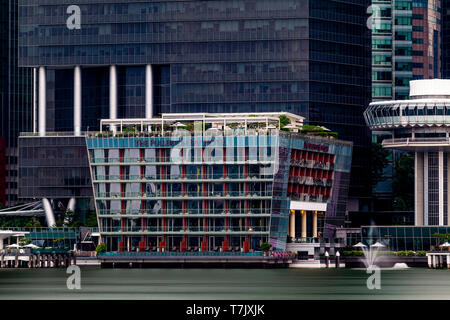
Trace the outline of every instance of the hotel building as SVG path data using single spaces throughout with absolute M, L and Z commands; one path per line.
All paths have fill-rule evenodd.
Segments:
M 352 143 L 330 138 L 296 133 L 303 124 L 303 118 L 289 113 L 255 113 L 251 114 L 163 114 L 161 118 L 143 119 L 106 119 L 100 121 L 100 132 L 91 132 L 82 137 L 59 137 L 31 135 L 21 137 L 21 171 L 41 173 L 41 169 L 35 169 L 37 158 L 34 154 L 37 142 L 41 140 L 40 155 L 54 154 L 56 162 L 46 165 L 48 170 L 57 169 L 68 153 L 57 147 L 59 139 L 79 150 L 82 139 L 88 151 L 88 163 L 81 163 L 82 169 L 90 172 L 88 176 L 79 175 L 84 185 L 78 192 L 93 190 L 100 234 L 109 251 L 161 250 L 178 251 L 258 250 L 262 242 L 270 241 L 274 249 L 285 250 L 287 241 L 306 241 L 324 237 L 333 238 L 336 227 L 343 226 L 347 199 L 352 150 Z M 280 115 L 291 119 L 291 131 L 280 130 Z M 32 177 L 23 175 L 23 185 L 33 184 Z M 47 218 L 52 216 L 51 207 L 45 207 Z

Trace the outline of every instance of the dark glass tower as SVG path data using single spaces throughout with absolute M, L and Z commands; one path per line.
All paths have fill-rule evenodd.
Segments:
M 368 163 L 370 138 L 362 114 L 370 99 L 370 30 L 366 27 L 368 0 L 274 0 L 146 1 L 133 2 L 113 0 L 96 3 L 74 0 L 67 4 L 54 0 L 21 1 L 20 12 L 20 62 L 22 66 L 40 68 L 46 83 L 46 119 L 47 131 L 58 130 L 73 131 L 76 126 L 73 122 L 74 72 L 77 66 L 81 67 L 81 131 L 98 129 L 98 119 L 111 116 L 135 118 L 145 117 L 148 109 L 154 115 L 165 113 L 230 112 L 255 112 L 286 111 L 305 116 L 310 123 L 323 125 L 339 133 L 339 139 L 354 141 L 353 177 L 349 196 L 360 199 L 370 197 L 370 178 L 364 166 Z M 151 107 L 147 108 L 148 80 L 146 70 L 151 70 Z M 114 80 L 114 92 L 111 92 L 111 74 Z M 92 74 L 86 79 L 86 72 Z
M 18 0 L 0 0 L 0 117 L 0 158 L 0 167 L 0 203 L 8 205 L 14 205 L 17 201 L 17 159 L 18 155 L 17 140 L 20 132 L 25 131 L 31 131 L 32 127 L 32 69 L 18 67 Z

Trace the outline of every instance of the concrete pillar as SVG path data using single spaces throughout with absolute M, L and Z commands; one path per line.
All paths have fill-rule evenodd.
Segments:
M 4 239 L 2 238 L 0 238 L 0 250 L 3 250 L 4 248 Z
M 313 222 L 312 226 L 313 230 L 313 238 L 317 238 L 318 236 L 317 223 L 318 215 L 317 211 L 314 211 L 313 214 Z
M 39 136 L 45 136 L 46 132 L 46 71 L 45 67 L 40 67 L 39 70 Z
M 110 81 L 109 85 L 110 111 L 110 119 L 117 119 L 118 98 L 117 89 L 117 68 L 115 65 L 111 65 L 110 68 Z M 111 130 L 115 132 L 116 130 L 116 126 L 112 126 Z
M 76 199 L 74 198 L 70 198 L 69 203 L 68 201 L 67 209 L 69 209 L 73 212 L 75 212 L 76 204 Z
M 335 264 L 336 268 L 339 268 L 340 266 L 340 254 L 338 250 L 335 255 Z
M 447 269 L 450 269 L 450 255 L 447 255 L 446 257 L 447 265 Z
M 439 150 L 438 155 L 438 159 L 439 185 L 439 225 L 444 225 L 444 152 Z
M 430 255 L 427 256 L 428 263 L 428 267 L 431 268 L 432 268 L 432 256 Z
M 56 224 L 56 223 L 52 207 L 50 202 L 47 198 L 43 198 L 42 201 L 45 214 L 46 218 L 47 226 L 50 228 L 54 227 Z
M 302 221 L 301 219 L 301 238 L 306 238 L 307 236 L 307 212 L 303 210 L 301 212 Z
M 81 131 L 82 103 L 82 86 L 81 71 L 81 67 L 77 65 L 74 69 L 74 134 L 75 136 L 79 136 L 81 135 Z
M 32 128 L 33 126 L 33 133 L 37 133 L 37 107 L 38 103 L 37 84 L 38 86 L 37 77 L 37 68 L 33 68 L 33 117 L 32 119 L 33 123 Z
M 153 117 L 153 76 L 152 67 L 149 63 L 147 66 L 146 64 L 146 83 L 145 81 L 146 89 L 146 93 L 145 98 L 146 96 L 145 105 L 145 110 L 146 118 L 149 119 Z
M 415 155 L 415 225 L 418 226 L 424 225 L 424 152 L 416 152 Z
M 450 221 L 449 217 L 450 213 L 450 152 L 448 152 L 444 154 L 447 158 L 447 194 L 445 195 L 447 198 L 447 225 L 450 226 Z
M 435 270 L 436 266 L 437 263 L 436 262 L 436 255 L 432 255 L 432 266 Z
M 295 238 L 295 211 L 292 211 L 290 215 L 290 228 L 289 235 L 291 238 Z

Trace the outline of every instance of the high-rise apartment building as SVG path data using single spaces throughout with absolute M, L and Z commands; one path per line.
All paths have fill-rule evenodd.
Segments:
M 14 205 L 18 201 L 17 197 L 18 177 L 17 160 L 18 154 L 17 143 L 20 132 L 29 131 L 32 129 L 32 70 L 28 68 L 19 68 L 18 63 L 18 0 L 0 0 L 0 116 L 0 202 L 4 205 Z
M 408 98 L 409 92 L 409 81 L 413 79 L 441 78 L 441 0 L 372 0 L 373 17 L 372 51 L 372 97 L 374 101 L 389 99 L 395 99 L 400 100 Z
M 409 96 L 409 81 L 419 79 L 441 78 L 441 1 L 437 0 L 372 0 L 373 23 L 372 44 L 372 101 L 397 100 L 406 100 Z M 389 210 L 393 197 L 392 181 L 393 177 L 393 166 L 399 154 L 398 150 L 394 150 L 390 157 L 390 165 L 383 171 L 384 180 L 376 184 L 373 190 L 373 194 L 376 199 L 374 210 Z M 388 132 L 373 130 L 372 137 L 373 142 L 380 142 Z

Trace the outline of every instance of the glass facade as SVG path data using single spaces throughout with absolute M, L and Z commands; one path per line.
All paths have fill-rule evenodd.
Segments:
M 0 191 L 0 203 L 8 205 L 13 205 L 18 202 L 17 195 L 18 178 L 17 165 L 18 158 L 17 140 L 20 132 L 27 131 L 32 131 L 32 99 L 33 81 L 32 70 L 27 68 L 20 68 L 18 62 L 18 35 L 19 37 L 18 24 L 19 15 L 18 8 L 18 0 L 0 0 L 0 102 L 0 139 L 3 139 L 6 149 L 0 153 L 1 158 L 0 161 L 0 176 L 3 171 L 3 176 L 0 180 L 5 191 Z
M 53 199 L 68 198 L 91 198 L 93 195 L 90 171 L 85 139 L 84 137 L 48 137 L 38 138 L 30 136 L 19 138 L 19 196 L 26 198 L 49 198 Z
M 330 203 L 324 219 L 327 223 L 342 226 L 345 213 L 345 201 L 347 196 L 352 147 L 351 143 L 278 131 L 260 131 L 236 129 L 223 131 L 218 135 L 189 135 L 183 140 L 178 136 L 158 137 L 153 133 L 142 133 L 138 135 L 109 137 L 90 135 L 87 140 L 100 231 L 110 251 L 160 250 L 177 251 L 259 250 L 262 242 L 270 241 L 275 249 L 284 250 L 286 246 L 290 200 Z M 304 154 L 312 159 L 301 163 L 296 159 Z M 332 180 L 334 171 L 338 175 L 346 175 L 345 180 L 340 176 L 337 181 Z
M 22 66 L 47 66 L 47 78 L 53 69 L 72 68 L 79 64 L 83 71 L 111 65 L 118 65 L 118 116 L 123 117 L 143 117 L 145 77 L 145 64 L 151 64 L 153 71 L 154 114 L 206 112 L 251 112 L 286 111 L 305 116 L 310 123 L 323 125 L 339 133 L 341 139 L 354 141 L 354 156 L 351 189 L 352 196 L 370 196 L 369 174 L 363 167 L 368 162 L 369 133 L 363 121 L 362 114 L 369 101 L 370 91 L 370 33 L 366 26 L 368 1 L 303 0 L 169 1 L 146 1 L 132 2 L 113 0 L 94 3 L 78 0 L 72 1 L 69 5 L 78 5 L 81 10 L 81 29 L 70 29 L 66 27 L 68 5 L 55 0 L 39 0 L 20 4 L 20 62 Z M 70 113 L 56 110 L 67 107 L 64 98 L 54 100 L 55 115 L 61 114 L 63 123 L 70 123 Z M 91 112 L 94 117 L 101 113 L 109 99 L 106 91 L 96 111 Z M 82 130 L 98 128 L 83 119 Z M 73 81 L 73 70 L 66 75 L 65 86 Z M 48 96 L 52 96 L 51 90 L 58 90 L 48 86 Z
M 418 251 L 429 251 L 434 249 L 438 249 L 440 244 L 442 243 L 442 239 L 436 237 L 435 234 L 446 234 L 450 233 L 450 227 L 424 226 L 363 226 L 361 229 L 362 242 L 367 245 L 379 242 L 385 245 L 387 250 L 396 251 L 405 251 L 409 250 Z

